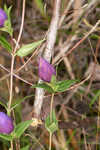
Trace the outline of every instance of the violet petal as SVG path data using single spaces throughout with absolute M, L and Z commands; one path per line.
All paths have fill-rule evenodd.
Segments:
M 47 62 L 44 58 L 40 57 L 39 62 L 39 77 L 43 80 L 47 82 L 50 82 L 52 77 L 52 75 L 56 75 L 56 72 L 53 66 Z
M 10 117 L 3 112 L 0 112 L 0 133 L 5 134 L 9 134 L 13 131 L 14 127 L 13 122 L 11 118 L 12 117 Z
M 4 25 L 5 20 L 7 20 L 7 16 L 4 10 L 0 8 L 0 27 L 3 27 Z

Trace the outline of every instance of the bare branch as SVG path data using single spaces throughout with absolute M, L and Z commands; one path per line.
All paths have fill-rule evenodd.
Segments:
M 55 0 L 53 12 L 53 15 L 49 29 L 47 37 L 47 41 L 46 48 L 44 53 L 44 57 L 49 63 L 53 54 L 53 50 L 56 39 L 57 32 L 58 28 L 59 17 L 60 11 L 60 6 L 61 0 Z M 36 92 L 34 104 L 34 113 L 35 117 L 39 118 L 40 112 L 41 112 L 41 108 L 43 103 L 44 93 L 44 89 L 38 88 L 36 88 Z M 39 79 L 38 83 L 39 81 L 39 83 L 43 81 L 40 79 Z

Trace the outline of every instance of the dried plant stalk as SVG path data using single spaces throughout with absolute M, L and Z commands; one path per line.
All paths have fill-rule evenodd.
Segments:
M 47 40 L 46 48 L 44 53 L 44 57 L 49 63 L 53 54 L 53 50 L 56 39 L 57 32 L 59 19 L 60 10 L 60 6 L 61 0 L 55 0 L 53 12 L 53 15 L 50 26 L 48 31 Z M 36 88 L 36 91 L 35 98 L 33 112 L 34 110 L 34 116 L 38 118 L 40 117 L 41 108 L 43 103 L 44 93 L 44 89 L 38 88 Z M 43 82 L 41 81 L 43 80 L 39 79 L 38 83 Z

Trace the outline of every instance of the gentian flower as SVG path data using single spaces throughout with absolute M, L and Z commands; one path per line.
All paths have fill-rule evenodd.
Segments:
M 47 62 L 44 58 L 40 57 L 39 62 L 39 76 L 43 81 L 50 82 L 52 77 L 52 75 L 56 75 L 56 72 L 53 66 Z
M 12 117 L 10 117 L 3 112 L 0 112 L 0 133 L 5 134 L 9 134 L 13 131 L 14 127 L 13 122 L 11 118 Z
M 7 20 L 7 16 L 4 10 L 0 8 L 0 27 L 3 27 L 4 26 L 4 22 Z

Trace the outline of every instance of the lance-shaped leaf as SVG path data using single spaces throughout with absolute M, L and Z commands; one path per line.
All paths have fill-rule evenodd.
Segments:
M 62 92 L 66 91 L 68 89 L 75 84 L 78 80 L 65 80 L 61 81 L 57 81 L 48 83 L 48 82 L 39 83 L 32 86 L 32 88 L 39 88 L 37 87 L 42 88 L 46 90 L 51 93 Z
M 0 36 L 0 43 L 2 46 L 3 47 L 9 52 L 13 51 L 12 50 L 11 46 L 6 39 L 2 36 Z
M 7 108 L 7 104 L 2 101 L 2 99 L 0 99 L 0 105 L 2 105 L 7 111 L 8 106 Z
M 19 138 L 30 125 L 33 121 L 31 120 L 27 120 L 27 121 L 19 123 L 16 127 L 14 131 L 14 136 L 17 138 Z
M 96 100 L 97 102 L 99 95 L 100 97 L 100 91 L 99 89 L 91 100 L 89 106 L 90 108 L 95 102 Z
M 0 138 L 5 139 L 3 140 L 11 141 L 13 138 L 13 136 L 11 135 L 4 134 L 0 134 Z
M 62 80 L 64 81 L 59 81 L 54 84 L 53 86 L 53 90 L 56 92 L 64 92 L 65 91 L 77 82 L 77 80 Z
M 23 97 L 25 98 L 21 98 L 17 99 L 15 103 L 11 105 L 11 110 L 13 110 L 14 109 L 24 101 L 29 98 L 33 96 L 34 95 L 31 95 L 27 96 Z
M 32 88 L 42 88 L 49 92 L 50 93 L 54 93 L 55 92 L 51 86 L 48 85 L 50 84 L 43 82 L 45 83 L 39 83 L 32 86 Z
M 33 52 L 45 39 L 35 42 L 33 42 L 33 43 L 22 46 L 17 52 L 16 55 L 22 57 L 26 56 Z
M 35 0 L 35 3 L 38 9 L 44 18 L 45 16 L 46 18 L 46 13 L 44 7 L 43 0 Z

